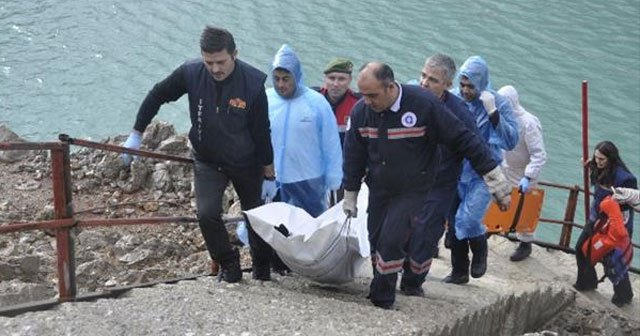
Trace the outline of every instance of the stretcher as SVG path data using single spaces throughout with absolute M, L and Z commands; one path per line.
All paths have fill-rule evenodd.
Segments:
M 511 192 L 511 202 L 510 207 L 506 212 L 501 211 L 496 203 L 492 202 L 486 213 L 483 221 L 489 233 L 500 233 L 505 234 L 513 232 L 522 233 L 533 233 L 536 229 L 541 212 L 544 198 L 544 190 L 532 188 L 527 193 L 523 194 L 519 192 L 518 188 L 513 188 Z

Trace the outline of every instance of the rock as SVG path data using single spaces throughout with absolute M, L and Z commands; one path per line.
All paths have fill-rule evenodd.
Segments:
M 22 181 L 17 183 L 14 187 L 16 190 L 25 191 L 31 191 L 39 189 L 41 187 L 41 183 L 36 181 Z
M 146 165 L 145 160 L 133 160 L 131 164 L 131 177 L 124 189 L 125 192 L 129 193 L 133 193 L 139 190 L 145 186 L 147 182 L 147 178 L 149 174 L 150 170 Z
M 182 136 L 172 136 L 164 140 L 160 143 L 158 147 L 158 151 L 174 155 L 182 155 L 189 151 L 186 138 Z
M 104 282 L 104 278 L 111 275 L 116 271 L 116 267 L 105 260 L 98 259 L 83 263 L 76 268 L 76 280 L 78 284 L 92 291 L 99 287 L 100 284 Z
M 5 151 L 0 151 L 0 162 L 10 163 L 19 161 L 27 157 L 30 151 L 18 150 L 9 150 Z M 25 140 L 21 138 L 15 133 L 9 129 L 6 125 L 0 123 L 0 142 L 25 142 Z
M 123 236 L 114 244 L 113 248 L 113 252 L 116 257 L 119 258 L 132 251 L 139 245 L 142 243 L 141 238 L 137 235 L 132 234 L 128 234 Z
M 55 212 L 54 206 L 50 204 L 46 204 L 41 211 L 37 214 L 36 219 L 41 220 L 50 220 L 54 218 Z
M 103 178 L 112 179 L 119 177 L 121 170 L 123 170 L 124 166 L 119 154 L 111 153 L 109 155 L 105 155 L 102 160 L 98 163 L 97 168 L 100 174 Z
M 25 273 L 28 275 L 32 275 L 37 278 L 38 273 L 39 273 L 41 261 L 40 257 L 31 255 L 33 256 L 27 256 L 20 259 L 20 269 Z
M 159 203 L 157 202 L 147 202 L 143 204 L 143 209 L 147 212 L 157 212 L 159 208 Z
M 143 139 L 142 144 L 151 150 L 155 150 L 160 144 L 163 141 L 176 134 L 174 126 L 166 122 L 160 121 L 158 122 L 153 122 L 148 126 L 143 134 Z
M 97 250 L 103 247 L 108 244 L 107 238 L 105 236 L 102 232 L 94 230 L 82 230 L 76 237 L 78 245 L 83 249 L 92 250 Z
M 17 278 L 17 275 L 14 270 L 15 268 L 16 267 L 5 262 L 0 261 L 0 281 L 6 281 L 11 280 Z
M 121 262 L 131 265 L 144 261 L 152 254 L 151 250 L 147 249 L 137 248 L 135 250 L 131 252 L 126 254 L 118 259 Z
M 44 284 L 26 283 L 16 280 L 5 282 L 0 282 L 0 307 L 4 307 L 21 303 L 37 301 L 53 298 L 56 294 L 56 290 Z
M 173 186 L 172 182 L 172 178 L 170 174 L 166 164 L 162 163 L 158 163 L 154 166 L 154 170 L 152 175 L 153 185 L 154 189 L 165 191 L 171 191 Z

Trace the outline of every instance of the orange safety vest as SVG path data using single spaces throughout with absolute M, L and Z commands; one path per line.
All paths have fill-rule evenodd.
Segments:
M 615 249 L 619 249 L 623 254 L 625 264 L 629 265 L 632 259 L 633 249 L 629 247 L 631 243 L 629 235 L 625 226 L 620 206 L 608 195 L 600 204 L 600 211 L 606 214 L 608 218 L 598 219 L 595 223 L 591 237 L 584 242 L 581 249 L 592 265 L 596 264 Z
M 335 108 L 334 112 L 340 133 L 345 132 L 347 123 L 351 112 L 351 110 L 360 98 L 359 96 L 350 89 L 347 89 L 344 97 Z M 328 93 L 327 89 L 323 87 L 318 91 L 326 97 Z

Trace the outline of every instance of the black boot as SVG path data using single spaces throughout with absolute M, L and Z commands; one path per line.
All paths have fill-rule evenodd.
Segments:
M 287 265 L 280 258 L 274 250 L 272 257 L 271 263 L 271 267 L 272 271 L 282 276 L 288 275 L 291 271 Z
M 597 274 L 594 266 L 592 266 L 582 251 L 582 246 L 584 242 L 589 236 L 587 231 L 584 231 L 579 237 L 575 246 L 576 256 L 577 276 L 576 281 L 573 286 L 576 290 L 581 292 L 586 291 L 591 291 L 596 289 L 598 284 Z
M 619 307 L 632 303 L 633 293 L 628 273 L 618 284 L 613 286 L 614 292 L 611 302 Z
M 250 247 L 250 252 L 252 260 L 252 278 L 257 280 L 266 281 L 271 281 L 271 261 L 272 257 L 275 253 L 272 249 L 253 229 L 249 220 L 247 225 Z
M 486 272 L 487 268 L 487 262 L 488 250 L 487 239 L 485 235 L 469 239 L 469 244 L 473 255 L 471 263 L 471 276 L 474 278 L 479 278 L 483 276 Z
M 532 244 L 530 243 L 525 242 L 521 242 L 514 252 L 510 257 L 510 260 L 514 262 L 521 261 L 529 257 L 532 251 Z
M 446 283 L 459 284 L 469 283 L 469 258 L 468 254 L 469 250 L 469 244 L 468 240 L 458 240 L 454 233 L 450 237 L 450 243 L 452 272 L 442 280 Z
M 240 267 L 239 255 L 239 251 L 237 249 L 233 249 L 231 253 L 228 254 L 221 260 L 220 265 L 219 279 L 229 283 L 234 283 L 239 282 L 242 278 L 242 271 Z

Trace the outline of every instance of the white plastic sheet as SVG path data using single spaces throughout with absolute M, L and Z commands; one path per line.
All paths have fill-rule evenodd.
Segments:
M 337 204 L 316 218 L 311 217 L 306 211 L 291 205 L 280 202 L 270 203 L 246 212 L 253 229 L 275 250 L 285 264 L 294 272 L 318 282 L 330 284 L 340 284 L 352 281 L 365 260 L 369 257 L 370 251 L 368 239 L 366 213 L 368 198 L 368 190 L 364 184 L 358 198 L 358 217 L 347 220 L 342 208 L 342 201 Z M 283 224 L 291 234 L 287 237 L 274 228 Z

